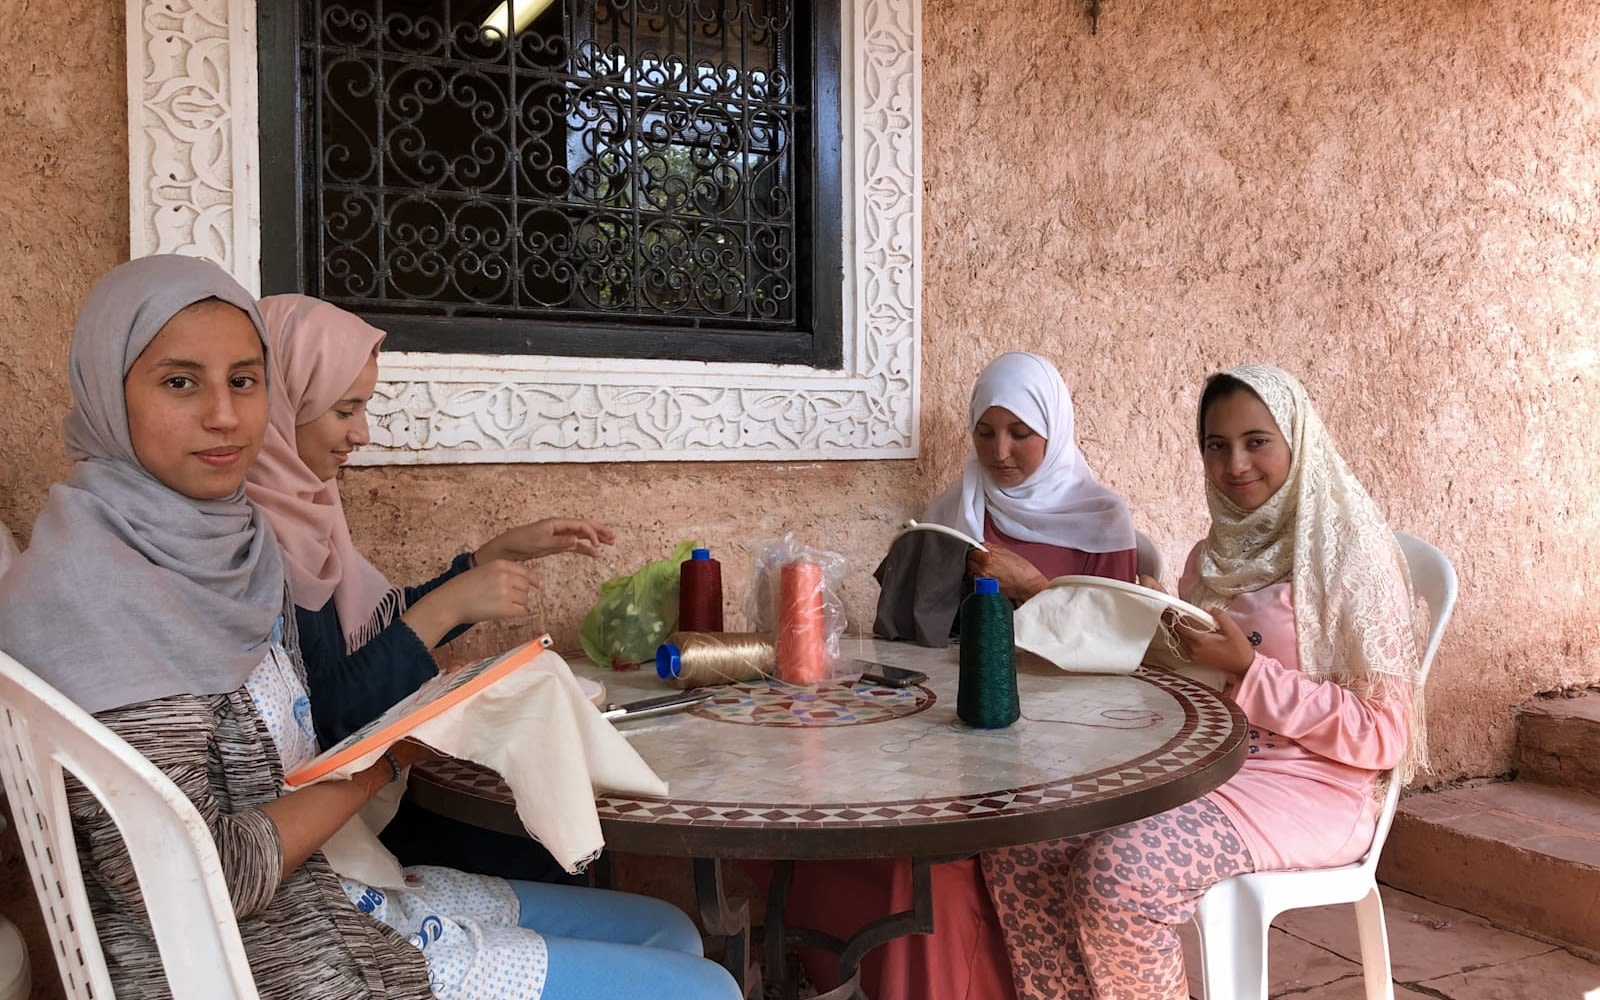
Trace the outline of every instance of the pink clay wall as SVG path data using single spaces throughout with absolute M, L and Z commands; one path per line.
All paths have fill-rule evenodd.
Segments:
M 598 564 L 569 558 L 544 566 L 543 616 L 569 646 L 596 582 L 693 536 L 713 545 L 739 592 L 747 540 L 789 530 L 857 558 L 846 596 L 853 623 L 869 623 L 876 589 L 868 574 L 896 524 L 954 475 L 965 447 L 963 413 L 970 379 L 994 352 L 1028 348 L 1056 358 L 1076 391 L 1082 446 L 1103 478 L 1126 495 L 1174 569 L 1206 524 L 1190 427 L 1196 383 L 1208 370 L 1247 359 L 1271 359 L 1301 374 L 1351 462 L 1397 526 L 1436 540 L 1457 562 L 1464 594 L 1431 686 L 1436 780 L 1505 771 L 1510 765 L 1511 706 L 1537 690 L 1600 679 L 1600 509 L 1598 184 L 1600 180 L 1600 5 L 1574 0 L 1508 6 L 1432 0 L 1331 0 L 1316 4 L 1212 0 L 1109 0 L 1096 37 L 1077 3 L 988 5 L 928 0 L 924 10 L 925 318 L 923 348 L 923 456 L 918 462 L 393 468 L 354 470 L 344 484 L 357 539 L 395 579 L 419 580 L 496 525 L 558 512 L 593 514 L 616 525 L 623 541 Z M 24 537 L 50 483 L 66 471 L 55 432 L 67 401 L 62 371 L 75 306 L 95 276 L 127 253 L 123 7 L 8 2 L 0 10 L 0 386 L 0 517 Z M 459 655 L 488 651 L 528 628 L 483 628 Z

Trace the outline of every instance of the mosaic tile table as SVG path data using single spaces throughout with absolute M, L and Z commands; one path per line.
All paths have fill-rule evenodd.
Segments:
M 842 964 L 852 972 L 865 952 L 896 935 L 932 929 L 927 865 L 983 850 L 1097 830 L 1156 813 L 1202 795 L 1232 776 L 1245 758 L 1244 720 L 1237 707 L 1196 682 L 1152 668 L 1129 675 L 1066 675 L 1039 660 L 1018 665 L 1023 719 L 1003 731 L 970 730 L 955 718 L 957 651 L 866 639 L 846 639 L 847 656 L 925 671 L 930 679 L 920 686 L 896 690 L 858 682 L 859 669 L 834 684 L 808 690 L 763 681 L 729 686 L 689 711 L 620 725 L 640 754 L 671 786 L 669 799 L 598 796 L 597 806 L 608 849 L 696 859 L 696 881 L 707 932 L 726 939 L 725 961 L 749 986 L 747 914 L 725 904 L 719 860 L 912 857 L 915 909 L 842 945 Z M 491 829 L 521 834 L 508 792 L 496 776 L 471 764 L 442 760 L 416 769 L 410 786 L 418 805 Z M 623 703 L 671 690 L 650 672 L 614 673 L 574 660 L 574 671 L 606 683 L 608 700 Z M 767 928 L 780 928 L 791 866 L 782 864 L 768 901 Z M 807 931 L 768 934 L 768 974 L 783 966 L 782 942 L 807 941 Z M 850 997 L 849 982 L 826 996 Z

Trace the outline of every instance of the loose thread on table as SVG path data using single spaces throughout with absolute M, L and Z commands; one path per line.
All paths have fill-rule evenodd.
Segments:
M 1106 709 L 1099 712 L 1100 717 L 1115 721 L 1142 722 L 1138 725 L 1111 725 L 1073 720 L 1034 717 L 1023 713 L 1022 718 L 1031 722 L 1060 724 L 1091 728 L 1127 731 L 1146 729 L 1163 721 L 1163 716 L 1158 712 L 1148 710 L 1126 709 Z
M 1021 718 L 1027 722 L 1056 724 L 1117 731 L 1133 731 L 1150 728 L 1164 720 L 1164 716 L 1158 712 L 1134 709 L 1106 709 L 1099 713 L 1100 717 L 1115 721 L 1140 722 L 1136 725 L 1112 725 L 1074 720 L 1033 717 L 1023 713 Z M 993 739 L 1008 739 L 1014 737 L 1016 730 L 988 730 L 971 727 L 957 720 L 950 720 L 944 726 L 950 731 L 970 737 Z M 899 754 L 907 752 L 911 746 L 935 732 L 936 728 L 930 727 L 922 733 L 905 739 L 887 741 L 879 745 L 879 751 L 888 754 Z

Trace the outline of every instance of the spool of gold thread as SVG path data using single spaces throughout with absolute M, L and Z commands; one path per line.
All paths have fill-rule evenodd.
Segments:
M 774 673 L 777 653 L 773 641 L 765 633 L 745 632 L 673 632 L 657 650 L 656 661 L 658 677 L 674 681 L 684 689 L 756 679 Z

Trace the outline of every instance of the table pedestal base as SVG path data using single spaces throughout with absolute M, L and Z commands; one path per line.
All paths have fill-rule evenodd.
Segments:
M 912 861 L 912 908 L 872 920 L 844 940 L 814 929 L 788 927 L 785 916 L 793 874 L 793 861 L 776 862 L 766 901 L 764 926 L 761 930 L 766 980 L 775 985 L 782 1000 L 794 1000 L 798 993 L 798 970 L 789 969 L 788 950 L 795 947 L 817 948 L 839 955 L 837 972 L 840 985 L 817 996 L 816 1000 L 848 1000 L 864 996 L 859 987 L 861 962 L 870 951 L 900 936 L 932 933 L 934 926 L 930 866 L 951 858 L 919 858 Z M 749 913 L 746 902 L 730 908 L 723 890 L 720 863 L 714 859 L 694 859 L 696 889 L 708 938 L 723 945 L 723 963 L 734 975 L 747 999 L 762 994 L 762 971 L 751 964 Z
M 762 971 L 754 961 L 749 903 L 742 900 L 731 906 L 726 896 L 720 863 L 717 859 L 695 858 L 693 862 L 694 883 L 704 932 L 709 944 L 722 953 L 722 964 L 732 973 L 746 1000 L 761 1000 L 763 994 Z

